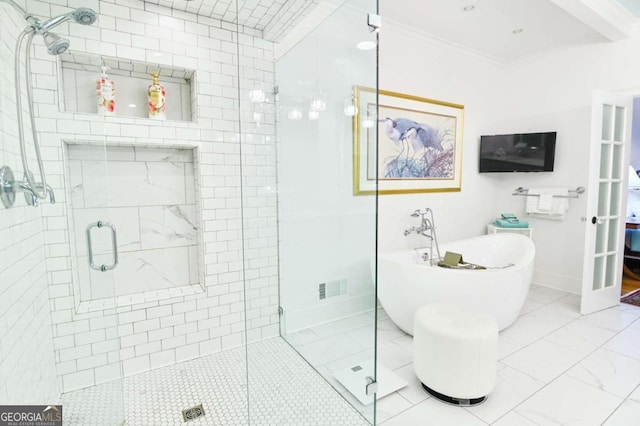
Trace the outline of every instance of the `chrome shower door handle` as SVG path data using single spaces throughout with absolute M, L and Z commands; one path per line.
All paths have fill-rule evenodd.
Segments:
M 104 221 L 98 221 L 87 226 L 86 231 L 88 258 L 90 268 L 98 271 L 105 272 L 112 270 L 118 265 L 118 256 L 117 239 L 115 226 L 108 222 Z M 91 235 L 91 231 L 93 227 L 98 228 L 108 227 L 111 231 L 112 237 L 113 261 L 111 265 L 99 265 L 94 264 L 93 255 Z

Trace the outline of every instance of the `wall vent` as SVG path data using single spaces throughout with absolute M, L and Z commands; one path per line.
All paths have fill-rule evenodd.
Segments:
M 318 299 L 323 300 L 338 296 L 343 295 L 347 293 L 347 281 L 345 278 L 340 280 L 336 280 L 324 283 L 320 283 L 318 286 Z
M 319 300 L 323 300 L 326 299 L 326 283 L 320 283 L 318 287 L 319 296 Z

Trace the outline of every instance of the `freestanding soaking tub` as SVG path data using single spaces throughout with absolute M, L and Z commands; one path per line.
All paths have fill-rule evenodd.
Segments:
M 500 331 L 505 329 L 515 321 L 522 308 L 532 280 L 535 252 L 535 246 L 530 239 L 522 235 L 507 233 L 498 233 L 462 240 L 441 245 L 440 251 L 443 256 L 448 251 L 462 254 L 464 261 L 484 266 L 489 269 L 476 270 L 450 269 L 432 265 L 422 259 L 423 249 L 387 253 L 378 255 L 378 296 L 381 304 L 394 323 L 404 331 L 412 335 L 414 315 L 418 308 L 428 303 L 447 302 L 470 307 L 485 312 L 494 318 Z

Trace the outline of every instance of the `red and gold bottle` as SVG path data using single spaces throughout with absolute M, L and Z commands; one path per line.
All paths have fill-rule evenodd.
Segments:
M 166 91 L 164 87 L 160 85 L 158 73 L 152 73 L 153 83 L 148 88 L 148 108 L 149 118 L 159 120 L 166 120 Z
M 102 76 L 96 81 L 97 99 L 97 105 L 98 113 L 104 115 L 115 115 L 115 92 L 114 83 L 106 74 L 108 67 L 102 66 Z

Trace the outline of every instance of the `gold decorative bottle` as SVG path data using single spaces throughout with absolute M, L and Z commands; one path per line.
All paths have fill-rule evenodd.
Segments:
M 150 74 L 153 78 L 153 83 L 148 88 L 148 110 L 149 118 L 159 120 L 166 120 L 166 105 L 165 101 L 166 95 L 166 91 L 159 81 L 159 74 L 157 73 Z

